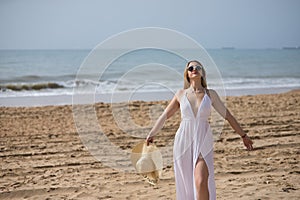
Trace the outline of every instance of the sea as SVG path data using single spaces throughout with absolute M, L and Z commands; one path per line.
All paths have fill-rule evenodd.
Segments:
M 115 102 L 122 101 L 122 94 L 131 94 L 131 100 L 167 100 L 171 98 L 175 91 L 183 87 L 183 76 L 186 60 L 173 54 L 155 49 L 144 49 L 118 57 L 114 61 L 103 66 L 95 66 L 90 71 L 85 69 L 92 50 L 85 49 L 81 50 L 0 50 L 0 106 L 26 106 L 72 104 L 72 97 L 76 91 L 94 92 L 98 101 L 109 102 Z M 300 88 L 300 49 L 245 49 L 224 48 L 220 49 L 208 49 L 207 53 L 213 64 L 214 70 L 210 70 L 210 66 L 203 66 L 207 71 L 207 82 L 209 88 L 225 91 L 221 95 L 233 96 L 278 93 Z M 115 93 L 120 96 L 112 100 L 111 95 Z

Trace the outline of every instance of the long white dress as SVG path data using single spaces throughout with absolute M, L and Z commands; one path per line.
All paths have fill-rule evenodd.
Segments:
M 213 135 L 208 121 L 211 111 L 211 101 L 209 96 L 205 93 L 205 94 L 199 106 L 196 116 L 195 116 L 188 98 L 186 92 L 185 93 L 180 100 L 181 120 L 179 128 L 176 133 L 174 143 L 174 169 L 176 185 L 176 196 L 178 200 L 193 200 L 197 198 L 197 194 L 195 185 L 194 174 L 195 167 L 199 156 L 203 157 L 208 168 L 209 175 L 208 179 L 209 195 L 209 200 L 216 200 L 216 193 L 214 177 L 213 150 Z

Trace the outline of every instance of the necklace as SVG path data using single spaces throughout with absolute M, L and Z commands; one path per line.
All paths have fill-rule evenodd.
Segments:
M 191 92 L 194 93 L 199 93 L 203 92 L 203 87 L 201 90 L 197 89 L 199 90 L 194 90 L 191 86 Z

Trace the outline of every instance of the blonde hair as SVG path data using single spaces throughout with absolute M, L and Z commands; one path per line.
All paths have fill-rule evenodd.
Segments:
M 205 70 L 203 66 L 200 62 L 196 60 L 191 60 L 193 61 L 189 61 L 186 65 L 184 72 L 184 89 L 186 89 L 190 87 L 190 80 L 188 76 L 188 67 L 191 62 L 195 62 L 199 64 L 202 68 L 201 70 L 202 70 L 201 82 L 202 88 L 203 86 L 206 90 L 207 89 L 206 74 Z

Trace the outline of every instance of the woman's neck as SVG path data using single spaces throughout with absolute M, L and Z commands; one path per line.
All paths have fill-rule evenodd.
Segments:
M 203 90 L 203 86 L 202 86 L 200 81 L 191 81 L 190 84 L 190 88 L 194 91 L 199 91 Z

